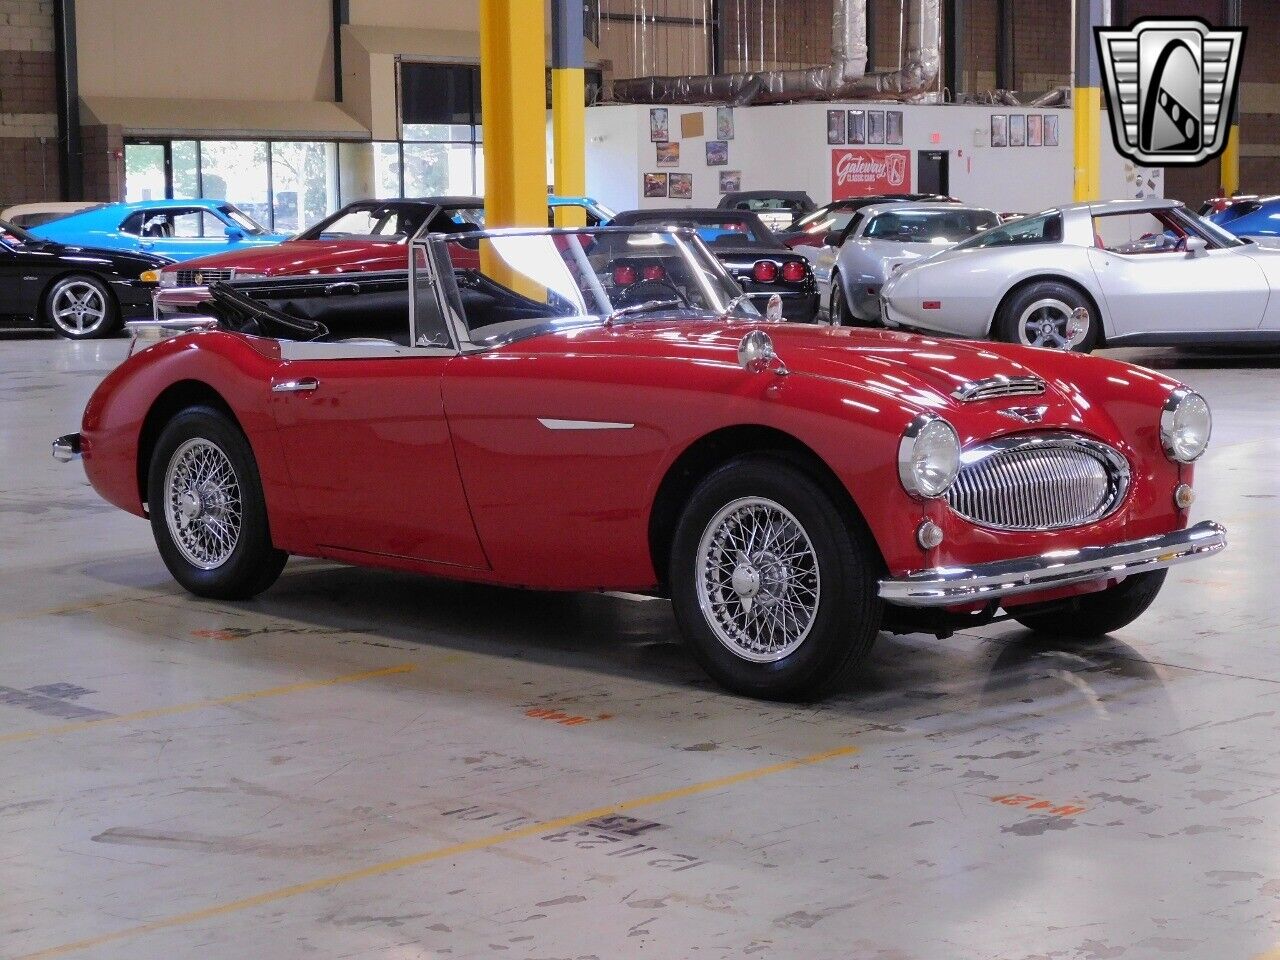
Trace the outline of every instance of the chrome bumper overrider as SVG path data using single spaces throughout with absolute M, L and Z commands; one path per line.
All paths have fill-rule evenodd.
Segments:
M 1040 555 L 965 567 L 941 567 L 918 571 L 907 576 L 879 581 L 879 596 L 886 601 L 905 606 L 950 606 L 1052 589 L 1071 584 L 1156 570 L 1217 553 L 1226 546 L 1226 529 L 1219 524 L 1205 520 L 1187 529 L 1112 545 L 1053 551 Z
M 69 462 L 80 458 L 82 453 L 81 438 L 79 432 L 62 436 L 52 442 L 52 457 L 59 462 Z

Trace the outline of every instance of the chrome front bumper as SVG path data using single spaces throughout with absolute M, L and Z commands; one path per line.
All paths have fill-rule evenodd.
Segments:
M 52 442 L 52 457 L 59 462 L 69 462 L 81 458 L 82 450 L 81 438 L 79 432 L 62 436 Z
M 1217 553 L 1226 546 L 1226 529 L 1216 523 L 1205 520 L 1187 529 L 1107 546 L 1089 546 L 967 567 L 942 567 L 923 570 L 898 578 L 880 580 L 879 596 L 887 602 L 914 607 L 943 607 L 991 600 L 1018 594 L 1051 590 L 1073 584 L 1152 571 Z

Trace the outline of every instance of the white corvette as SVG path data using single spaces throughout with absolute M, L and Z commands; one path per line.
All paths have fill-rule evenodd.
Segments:
M 1272 289 L 1280 291 L 1280 251 L 1241 240 L 1170 200 L 1150 199 L 1071 204 L 1013 221 L 979 234 L 930 258 L 901 268 L 881 289 L 882 320 L 888 326 L 1085 352 L 1102 345 L 1280 344 L 1280 296 L 1272 298 Z

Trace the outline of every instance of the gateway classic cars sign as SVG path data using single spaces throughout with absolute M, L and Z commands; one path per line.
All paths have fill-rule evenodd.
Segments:
M 859 196 L 910 192 L 910 150 L 886 150 L 857 148 L 853 149 L 837 149 L 832 151 L 832 197 L 836 200 Z

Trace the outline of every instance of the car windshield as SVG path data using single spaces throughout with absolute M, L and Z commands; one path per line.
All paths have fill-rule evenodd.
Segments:
M 0 220 L 0 242 L 8 246 L 22 246 L 35 238 L 24 229 L 6 221 Z
M 857 210 L 844 208 L 821 208 L 797 220 L 793 227 L 794 230 L 812 234 L 819 234 L 834 231 L 843 231 L 857 214 Z
M 219 207 L 220 212 L 248 235 L 255 236 L 268 234 L 268 230 L 243 211 L 231 204 L 226 204 Z
M 731 311 L 745 317 L 759 317 L 736 283 L 693 231 L 613 227 L 564 230 L 487 231 L 462 239 L 433 234 L 415 240 L 414 298 L 419 310 L 419 338 L 428 329 L 431 306 L 417 271 L 429 259 L 441 274 L 442 294 L 460 320 L 472 345 L 491 346 L 566 327 L 607 320 L 617 323 L 696 315 L 711 319 Z
M 394 243 L 405 243 L 422 229 L 425 220 L 430 216 L 429 232 L 455 233 L 475 230 L 484 224 L 484 210 L 478 207 L 443 207 L 431 202 L 402 202 L 398 203 L 365 203 L 350 205 L 298 235 L 299 240 L 356 239 Z
M 737 248 L 754 246 L 776 248 L 779 244 L 755 215 L 734 213 L 683 215 L 678 211 L 659 211 L 629 217 L 625 215 L 627 224 L 643 224 L 656 226 L 693 229 L 703 241 L 714 249 L 718 247 L 732 247 Z
M 871 220 L 862 236 L 867 239 L 897 242 L 951 244 L 971 237 L 999 223 L 998 217 L 990 210 L 906 210 L 881 213 Z

